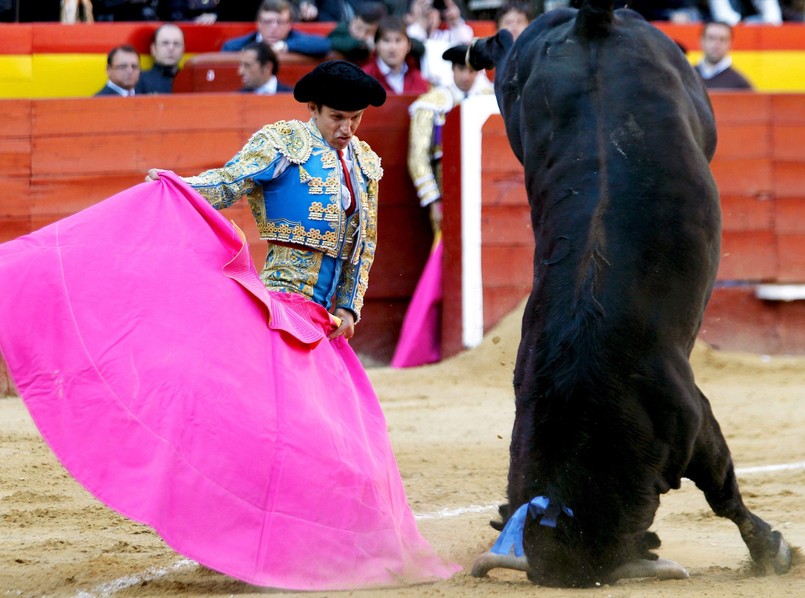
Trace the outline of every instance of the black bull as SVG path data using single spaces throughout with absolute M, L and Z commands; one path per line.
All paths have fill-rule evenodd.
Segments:
M 533 287 L 524 314 L 514 377 L 516 412 L 511 444 L 508 498 L 511 511 L 539 496 L 554 505 L 555 528 L 537 514 L 528 516 L 522 536 L 525 558 L 486 553 L 477 560 L 473 574 L 484 575 L 491 567 L 506 566 L 526 570 L 531 580 L 544 585 L 586 586 L 627 576 L 686 576 L 684 569 L 651 553 L 661 542 L 649 531 L 662 495 L 688 477 L 701 489 L 714 512 L 735 522 L 757 566 L 781 573 L 789 569 L 792 556 L 781 535 L 744 507 L 729 451 L 707 399 L 696 386 L 689 359 L 717 271 L 720 248 L 720 211 L 718 193 L 708 165 L 716 145 L 714 118 L 707 93 L 677 45 L 631 10 L 613 11 L 611 2 L 585 2 L 581 9 L 550 11 L 531 24 L 513 46 L 507 32 L 475 42 L 467 57 L 474 68 L 496 66 L 496 93 L 511 146 L 524 167 L 535 238 Z

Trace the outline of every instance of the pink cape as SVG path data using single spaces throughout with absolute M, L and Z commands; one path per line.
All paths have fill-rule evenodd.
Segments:
M 387 435 L 385 418 L 364 370 L 346 341 L 325 339 L 332 327 L 326 310 L 293 294 L 269 293 L 260 281 L 245 246 L 229 222 L 172 173 L 164 173 L 158 182 L 141 184 L 73 216 L 0 247 L 0 347 L 16 385 L 45 440 L 72 475 L 100 500 L 129 518 L 152 526 L 175 550 L 211 568 L 256 585 L 306 590 L 332 590 L 449 578 L 458 568 L 443 562 L 416 529 Z
M 442 265 L 443 245 L 441 239 L 438 239 L 432 249 L 428 260 L 416 287 L 405 316 L 391 365 L 396 368 L 412 367 L 437 362 L 441 359 L 441 347 L 440 324 L 442 292 Z

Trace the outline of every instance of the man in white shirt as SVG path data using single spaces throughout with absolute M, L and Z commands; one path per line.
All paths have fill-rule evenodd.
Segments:
M 140 74 L 140 62 L 139 55 L 136 49 L 129 45 L 122 45 L 112 49 L 107 56 L 107 72 L 108 80 L 106 84 L 95 96 L 131 96 L 135 95 L 135 90 Z
M 712 20 L 734 25 L 739 22 L 752 23 L 764 23 L 778 25 L 782 23 L 782 11 L 778 0 L 751 0 L 750 7 L 739 0 L 709 0 L 708 4 Z

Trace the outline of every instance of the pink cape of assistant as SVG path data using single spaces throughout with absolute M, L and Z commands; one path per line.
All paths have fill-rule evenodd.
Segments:
M 435 241 L 428 259 L 416 287 L 405 315 L 397 345 L 390 364 L 396 368 L 413 367 L 441 361 L 441 336 L 440 332 L 442 291 L 442 268 L 443 244 L 440 236 Z

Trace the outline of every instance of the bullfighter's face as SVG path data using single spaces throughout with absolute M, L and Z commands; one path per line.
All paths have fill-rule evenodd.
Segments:
M 360 125 L 364 110 L 352 111 L 337 110 L 325 105 L 320 106 L 312 102 L 308 106 L 313 120 L 327 143 L 337 150 L 345 149 Z

